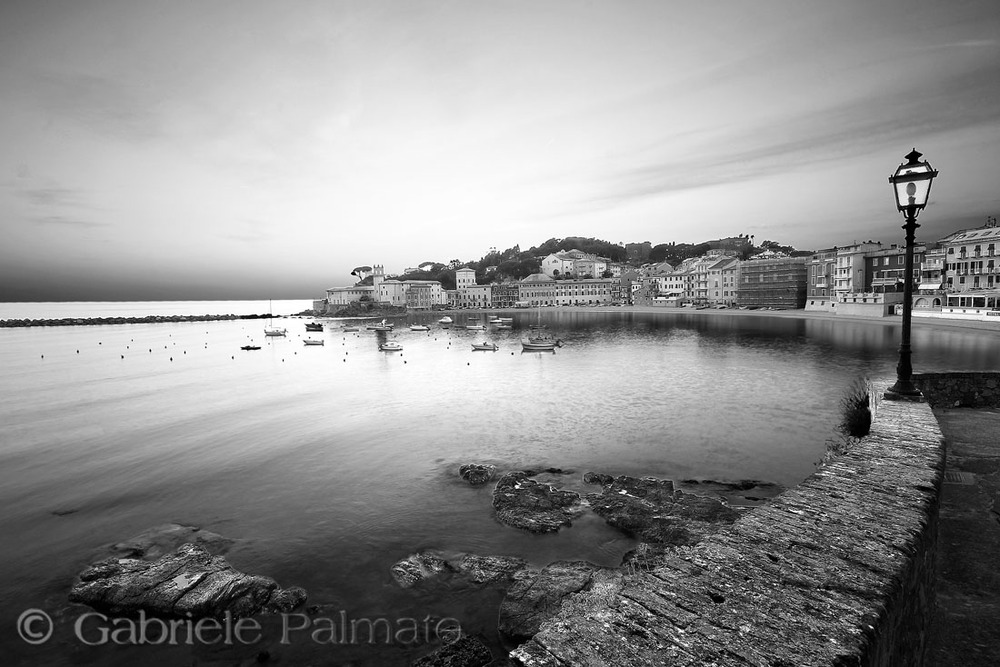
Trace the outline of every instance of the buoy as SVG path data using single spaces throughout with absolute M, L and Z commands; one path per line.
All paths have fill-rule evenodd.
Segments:
M 124 359 L 124 355 L 121 355 L 121 359 Z
M 174 358 L 170 357 L 170 361 L 173 361 L 173 359 Z

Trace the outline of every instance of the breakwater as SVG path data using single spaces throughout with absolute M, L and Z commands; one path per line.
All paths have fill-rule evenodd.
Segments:
M 921 665 L 924 660 L 927 624 L 933 607 L 939 494 L 943 478 L 945 451 L 939 427 L 928 404 L 885 401 L 879 409 L 870 434 L 844 454 L 821 467 L 802 483 L 707 540 L 652 562 L 644 572 L 626 572 L 574 597 L 529 641 L 512 651 L 511 657 L 525 667 L 580 665 L 763 665 L 786 667 L 805 665 Z
M 273 316 L 266 314 L 256 314 L 244 315 L 226 314 L 224 315 L 151 315 L 139 317 L 113 317 L 79 318 L 37 319 L 12 319 L 0 320 L 0 328 L 69 326 L 134 324 L 218 321 L 244 319 L 266 319 Z

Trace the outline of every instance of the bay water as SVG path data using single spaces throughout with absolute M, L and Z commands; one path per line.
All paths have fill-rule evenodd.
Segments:
M 67 604 L 68 587 L 101 548 L 167 522 L 195 525 L 237 540 L 225 557 L 238 570 L 274 577 L 282 586 L 301 585 L 322 609 L 356 618 L 453 618 L 494 645 L 499 592 L 447 587 L 430 593 L 400 589 L 389 573 L 393 562 L 423 549 L 519 556 L 538 566 L 560 559 L 581 559 L 614 567 L 635 542 L 590 514 L 557 534 L 533 535 L 498 524 L 493 515 L 490 486 L 472 488 L 457 476 L 461 463 L 492 463 L 502 470 L 556 467 L 569 472 L 552 481 L 583 493 L 599 490 L 581 483 L 585 471 L 680 479 L 757 479 L 792 486 L 810 474 L 836 430 L 840 398 L 854 379 L 867 375 L 883 388 L 894 378 L 899 324 L 722 312 L 667 313 L 556 309 L 516 313 L 513 331 L 441 329 L 436 312 L 396 318 L 394 333 L 341 332 L 342 321 L 328 320 L 322 333 L 306 333 L 303 318 L 275 317 L 290 335 L 265 339 L 261 320 L 0 329 L 0 534 L 0 649 L 15 664 L 238 664 L 265 654 L 289 664 L 405 664 L 430 647 L 407 645 L 320 645 L 308 638 L 282 643 L 279 631 L 248 647 L 84 645 L 71 625 L 82 609 Z M 917 371 L 1000 369 L 997 331 L 916 325 L 912 336 Z M 19 315 L 18 304 L 0 304 L 2 317 L 91 317 L 268 312 L 268 302 L 50 305 Z M 55 618 L 54 637 L 41 646 L 27 645 L 14 630 L 20 614 L 33 607 Z M 521 353 L 519 340 L 528 326 L 540 321 L 565 343 L 556 353 Z M 295 313 L 311 306 L 305 301 L 270 305 L 274 313 Z M 388 338 L 404 345 L 401 353 L 380 352 L 377 343 Z M 472 352 L 471 342 L 497 342 L 497 352 Z M 452 317 L 486 323 L 487 315 L 462 313 Z M 303 346 L 306 337 L 324 339 L 324 346 Z M 431 327 L 426 333 L 408 330 L 416 322 Z

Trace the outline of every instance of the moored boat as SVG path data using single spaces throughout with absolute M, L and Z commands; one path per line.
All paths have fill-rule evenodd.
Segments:
M 394 341 L 387 341 L 379 344 L 379 351 L 400 351 L 403 349 L 402 345 Z
M 394 324 L 388 322 L 384 318 L 379 323 L 371 325 L 367 325 L 367 330 L 382 331 L 392 331 L 394 328 Z
M 449 325 L 453 323 L 453 319 L 449 316 L 446 315 L 439 319 L 437 323 L 444 325 Z
M 252 345 L 244 345 L 239 349 L 248 351 L 253 350 L 260 350 L 261 348 L 260 346 Z
M 481 331 L 485 330 L 486 326 L 479 324 L 471 324 L 464 327 L 467 330 L 474 330 Z
M 303 343 L 308 346 L 317 345 L 324 345 L 325 341 L 321 339 L 303 339 Z
M 430 330 L 428 326 L 417 324 L 419 325 L 411 325 L 410 328 L 411 331 L 428 331 Z
M 323 331 L 323 324 L 319 322 L 306 322 L 305 325 L 305 330 L 312 332 L 318 332 Z
M 554 337 L 541 326 L 533 326 L 527 338 L 522 340 L 522 350 L 527 351 L 553 351 L 558 347 L 562 347 L 562 340 Z
M 272 337 L 283 337 L 287 335 L 287 330 L 283 328 L 265 328 L 264 332 L 265 336 Z
M 473 343 L 472 346 L 473 351 L 497 351 L 498 347 L 495 343 L 484 342 L 482 343 Z

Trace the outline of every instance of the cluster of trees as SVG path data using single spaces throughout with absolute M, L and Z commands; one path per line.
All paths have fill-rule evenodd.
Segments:
M 419 270 L 386 277 L 401 280 L 430 280 L 440 282 L 445 289 L 456 289 L 455 270 L 461 268 L 471 268 L 475 270 L 477 283 L 483 284 L 504 280 L 520 280 L 541 270 L 539 258 L 562 251 L 577 249 L 586 253 L 608 258 L 615 262 L 627 262 L 626 245 L 587 237 L 550 238 L 550 239 L 525 251 L 517 245 L 502 251 L 492 248 L 479 261 L 464 261 L 454 258 L 447 263 L 425 262 L 418 265 Z M 713 246 L 709 243 L 691 244 L 670 242 L 652 246 L 647 262 L 667 262 L 675 266 L 686 259 L 705 255 Z M 758 246 L 754 246 L 754 236 L 741 234 L 736 238 L 745 240 L 737 243 L 737 256 L 743 260 L 761 251 L 770 250 L 794 256 L 811 254 L 811 251 L 796 251 L 793 247 L 766 239 Z M 357 285 L 372 285 L 371 275 L 372 267 L 356 267 L 352 274 L 360 279 Z

